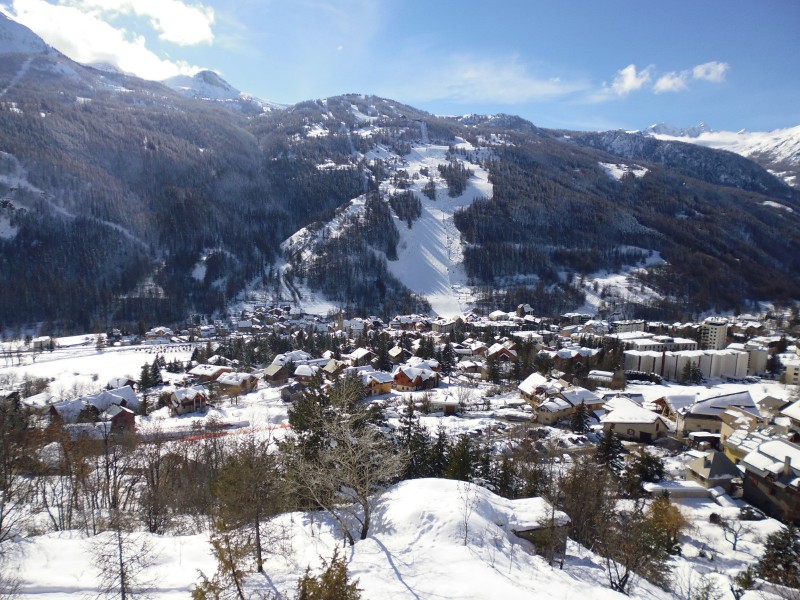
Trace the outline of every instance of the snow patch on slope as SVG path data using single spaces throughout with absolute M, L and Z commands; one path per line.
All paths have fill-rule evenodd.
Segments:
M 775 208 L 786 211 L 790 213 L 796 212 L 792 208 L 776 202 L 772 201 L 764 201 L 762 204 L 769 207 Z
M 649 171 L 647 168 L 637 165 L 616 164 L 610 163 L 601 163 L 598 164 L 605 170 L 609 177 L 617 181 L 621 180 L 623 176 L 629 173 L 637 177 L 642 177 Z
M 656 291 L 637 280 L 636 274 L 650 267 L 665 265 L 666 263 L 658 251 L 652 251 L 641 265 L 624 267 L 620 272 L 599 271 L 583 278 L 583 290 L 585 294 L 585 303 L 575 311 L 594 315 L 605 310 L 630 303 L 644 303 L 662 298 Z M 644 253 L 648 250 L 639 249 Z
M 9 217 L 5 215 L 0 215 L 0 239 L 10 240 L 14 238 L 18 232 L 18 228 L 12 225 Z

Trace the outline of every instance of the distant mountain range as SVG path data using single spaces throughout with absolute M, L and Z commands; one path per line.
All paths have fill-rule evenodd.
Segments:
M 678 128 L 663 124 L 653 125 L 641 132 L 661 140 L 680 141 L 733 152 L 749 158 L 762 166 L 794 187 L 800 190 L 800 126 L 766 132 L 751 132 L 744 130 L 736 132 L 714 130 L 702 123 L 697 126 L 685 129 Z
M 3 16 L 0 27 L 0 289 L 0 324 L 11 326 L 43 321 L 46 328 L 100 328 L 112 323 L 176 321 L 193 312 L 209 313 L 223 309 L 248 289 L 278 299 L 380 315 L 431 309 L 444 315 L 476 305 L 509 309 L 524 301 L 547 313 L 578 308 L 590 294 L 609 310 L 621 308 L 628 315 L 685 315 L 710 309 L 735 310 L 757 300 L 800 300 L 800 193 L 750 159 L 691 143 L 657 138 L 665 134 L 615 132 L 593 133 L 547 130 L 512 115 L 438 117 L 392 100 L 366 95 L 344 95 L 281 107 L 247 97 L 210 71 L 160 84 L 108 69 L 80 65 L 48 47 L 30 31 Z M 597 274 L 622 271 L 635 278 L 625 294 L 612 294 L 596 285 Z

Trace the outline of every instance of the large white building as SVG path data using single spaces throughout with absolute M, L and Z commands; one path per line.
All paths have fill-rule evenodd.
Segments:
M 630 350 L 624 352 L 626 370 L 657 374 L 667 380 L 677 381 L 682 378 L 687 364 L 693 364 L 697 366 L 705 379 L 722 378 L 732 378 L 739 379 L 745 377 L 748 373 L 749 354 L 745 351 L 727 349 L 723 350 L 704 350 L 672 351 L 665 352 Z
M 726 319 L 710 317 L 704 321 L 701 327 L 701 347 L 705 349 L 720 350 L 726 347 L 727 343 L 727 334 L 728 324 Z

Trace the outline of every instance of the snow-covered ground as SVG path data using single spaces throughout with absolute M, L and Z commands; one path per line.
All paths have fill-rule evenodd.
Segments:
M 403 482 L 389 489 L 378 505 L 369 537 L 351 547 L 343 547 L 341 535 L 330 518 L 320 513 L 292 513 L 279 516 L 268 528 L 285 532 L 283 542 L 269 547 L 264 575 L 251 575 L 246 582 L 249 593 L 259 590 L 278 593 L 280 598 L 293 598 L 297 580 L 309 565 L 314 571 L 339 547 L 352 578 L 357 580 L 364 598 L 409 599 L 436 598 L 482 599 L 565 598 L 623 598 L 603 585 L 603 572 L 598 558 L 584 551 L 574 567 L 557 570 L 535 555 L 531 545 L 511 532 L 518 522 L 535 516 L 528 508 L 498 497 L 483 488 L 453 481 L 428 479 Z M 22 596 L 58 600 L 94 594 L 97 578 L 91 548 L 111 534 L 88 539 L 73 531 L 35 536 L 18 543 L 13 558 Z M 153 600 L 187 598 L 200 570 L 210 576 L 216 570 L 205 535 L 158 536 L 140 533 L 154 548 L 155 565 L 144 573 L 151 583 Z M 646 584 L 637 588 L 647 599 L 670 597 Z
M 0 376 L 16 377 L 19 381 L 28 376 L 52 380 L 49 391 L 57 398 L 65 399 L 82 395 L 105 387 L 111 377 L 127 377 L 137 381 L 144 363 L 151 364 L 159 354 L 168 362 L 176 359 L 183 362 L 189 360 L 193 347 L 188 344 L 176 344 L 157 346 L 110 347 L 97 350 L 94 336 L 77 336 L 58 340 L 59 345 L 67 346 L 35 353 L 24 353 L 19 365 L 15 356 L 7 356 L 0 364 Z M 11 348 L 12 344 L 5 346 Z
M 379 503 L 369 538 L 343 550 L 352 576 L 357 578 L 366 598 L 578 598 L 588 595 L 599 598 L 621 597 L 607 587 L 601 558 L 571 542 L 563 571 L 554 569 L 533 554 L 531 546 L 511 532 L 513 520 L 519 516 L 512 505 L 481 488 L 442 479 L 404 482 L 390 489 Z M 721 590 L 728 590 L 728 578 L 755 561 L 763 550 L 763 539 L 780 525 L 772 520 L 750 522 L 734 553 L 721 528 L 708 520 L 712 512 L 736 520 L 738 512 L 706 500 L 681 500 L 680 506 L 690 525 L 681 540 L 682 556 L 673 559 L 674 584 L 685 586 L 705 575 L 717 581 Z M 74 531 L 27 536 L 16 541 L 11 556 L 23 596 L 55 600 L 93 594 L 97 583 L 91 547 L 98 541 Z M 188 350 L 178 347 L 171 353 L 167 347 L 108 348 L 98 352 L 90 335 L 59 339 L 62 349 L 40 355 L 35 363 L 3 368 L 0 374 L 25 373 L 57 378 L 52 385 L 66 388 L 76 380 L 100 383 L 117 374 L 135 375 L 144 362 L 151 362 L 159 352 L 168 359 L 188 360 Z M 332 519 L 321 513 L 291 513 L 276 518 L 275 528 L 286 532 L 284 543 L 272 550 L 265 566 L 266 576 L 250 576 L 247 587 L 280 593 L 281 598 L 291 598 L 297 579 L 309 564 L 314 570 L 342 544 L 342 536 Z M 432 401 L 454 396 L 471 407 L 462 417 L 444 417 L 437 413 L 421 416 L 421 421 L 433 434 L 441 424 L 452 437 L 466 432 L 498 446 L 530 411 L 513 387 L 486 398 L 492 386 L 453 378 L 428 394 Z M 264 387 L 202 414 L 170 418 L 164 408 L 136 420 L 140 432 L 191 430 L 213 418 L 231 426 L 228 436 L 253 431 L 279 439 L 288 430 L 287 406 L 280 400 L 279 389 Z M 156 549 L 157 560 L 149 572 L 155 600 L 185 598 L 198 579 L 198 569 L 211 576 L 214 566 L 205 534 L 182 533 L 162 536 L 141 533 Z M 667 394 L 696 393 L 707 395 L 748 390 L 756 401 L 766 396 L 786 397 L 792 390 L 776 382 L 742 383 L 715 382 L 714 387 L 640 384 L 629 385 L 626 391 L 643 394 L 649 402 Z M 411 397 L 421 401 L 422 393 L 392 393 L 369 400 L 384 405 L 389 424 L 396 424 L 405 402 Z M 676 597 L 640 581 L 632 596 L 653 600 Z M 565 431 L 548 427 L 548 437 L 574 449 L 586 442 Z M 670 471 L 678 476 L 686 459 L 670 458 Z
M 357 580 L 364 598 L 409 599 L 436 598 L 485 599 L 548 598 L 563 600 L 589 597 L 600 599 L 625 598 L 608 588 L 602 558 L 570 541 L 563 570 L 551 566 L 535 554 L 530 543 L 514 535 L 513 528 L 538 516 L 529 503 L 505 500 L 478 486 L 447 480 L 425 479 L 402 482 L 389 489 L 379 501 L 368 538 L 346 548 L 336 524 L 324 513 L 290 513 L 279 516 L 264 529 L 281 533 L 282 542 L 269 545 L 264 575 L 249 575 L 246 586 L 250 594 L 257 590 L 279 594 L 280 598 L 293 598 L 297 580 L 309 565 L 314 573 L 337 547 L 346 560 L 351 578 Z M 721 527 L 710 522 L 712 512 L 734 522 L 738 519 L 738 509 L 724 508 L 706 499 L 688 499 L 677 502 L 689 525 L 680 539 L 682 555 L 673 558 L 670 570 L 673 593 L 656 588 L 642 580 L 637 580 L 630 596 L 652 600 L 680 597 L 690 583 L 696 587 L 703 574 L 715 581 L 722 592 L 727 592 L 730 578 L 761 556 L 764 538 L 781 527 L 775 520 L 750 521 L 734 552 Z M 87 538 L 76 532 L 61 532 L 29 537 L 16 543 L 12 557 L 22 596 L 58 600 L 94 594 L 97 578 L 91 548 L 110 534 Z M 154 547 L 155 565 L 146 571 L 154 600 L 186 598 L 198 579 L 199 570 L 210 576 L 216 569 L 205 534 L 161 536 L 138 533 Z M 752 600 L 763 597 L 761 592 L 749 592 L 746 597 Z

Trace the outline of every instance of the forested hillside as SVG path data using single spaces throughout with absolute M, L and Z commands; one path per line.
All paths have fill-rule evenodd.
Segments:
M 189 97 L 152 82 L 82 66 L 53 51 L 4 54 L 0 70 L 0 222 L 0 325 L 13 326 L 36 322 L 63 329 L 105 326 L 113 322 L 178 321 L 190 312 L 210 313 L 223 309 L 245 286 L 274 286 L 280 280 L 295 294 L 299 284 L 354 312 L 380 314 L 429 308 L 409 278 L 397 277 L 396 261 L 430 211 L 451 201 L 441 218 L 451 273 L 463 268 L 465 282 L 505 307 L 529 295 L 540 310 L 565 310 L 580 304 L 583 295 L 575 282 L 596 271 L 620 269 L 658 252 L 668 263 L 638 276 L 662 295 L 659 302 L 632 308 L 643 313 L 666 309 L 677 315 L 709 309 L 734 309 L 754 300 L 800 299 L 800 204 L 797 193 L 755 164 L 732 153 L 616 133 L 584 134 L 544 130 L 513 116 L 441 118 L 386 99 L 351 94 L 258 113 L 230 109 L 223 103 Z M 469 195 L 484 172 L 488 174 L 489 194 Z M 280 244 L 308 226 L 302 248 Z M 443 156 L 428 165 L 434 150 Z

